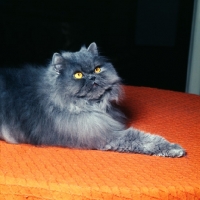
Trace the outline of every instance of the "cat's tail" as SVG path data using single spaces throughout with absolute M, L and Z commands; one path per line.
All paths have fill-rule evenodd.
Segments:
M 130 152 L 143 154 L 160 156 L 167 157 L 181 157 L 185 155 L 186 155 L 186 151 L 179 145 L 177 144 L 171 143 L 162 137 L 160 136 L 142 132 L 142 131 L 132 128 L 130 128 L 125 130 L 117 133 L 115 139 L 108 143 L 103 149 L 104 150 L 111 150 L 121 152 Z

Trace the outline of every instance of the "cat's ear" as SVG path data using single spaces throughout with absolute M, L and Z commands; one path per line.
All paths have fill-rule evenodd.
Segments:
M 52 59 L 52 64 L 54 67 L 54 71 L 55 69 L 56 73 L 60 74 L 60 72 L 63 68 L 64 58 L 58 53 L 54 53 Z
M 98 51 L 97 46 L 95 42 L 94 42 L 90 44 L 87 50 L 88 51 L 94 55 L 98 55 Z

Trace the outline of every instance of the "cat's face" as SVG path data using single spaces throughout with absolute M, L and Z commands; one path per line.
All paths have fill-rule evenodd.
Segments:
M 54 68 L 56 74 L 57 72 L 57 83 L 60 91 L 71 97 L 86 98 L 84 99 L 91 100 L 100 99 L 105 93 L 109 93 L 115 85 L 119 84 L 120 80 L 114 68 L 110 62 L 106 62 L 105 58 L 98 55 L 96 44 L 92 43 L 87 49 L 83 47 L 80 51 L 73 53 L 67 52 L 63 52 L 61 55 L 57 53 L 53 55 L 52 64 Z

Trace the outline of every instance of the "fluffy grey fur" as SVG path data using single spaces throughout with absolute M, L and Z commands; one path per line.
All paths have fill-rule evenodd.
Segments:
M 50 64 L 47 68 L 27 66 L 22 69 L 2 69 L 0 75 L 0 139 L 4 140 L 11 143 L 28 143 L 36 145 L 52 145 L 75 148 L 87 149 L 110 150 L 121 152 L 130 152 L 161 156 L 174 157 L 180 157 L 185 155 L 185 150 L 177 144 L 170 143 L 162 137 L 143 132 L 132 128 L 126 129 L 124 122 L 123 123 L 124 116 L 114 105 L 122 95 L 121 81 L 112 64 L 103 57 L 99 55 L 96 44 L 92 43 L 88 48 L 82 47 L 80 51 L 73 53 L 69 52 L 55 53 Z M 78 72 L 82 77 L 77 79 L 75 74 Z M 94 71 L 98 67 L 97 72 Z

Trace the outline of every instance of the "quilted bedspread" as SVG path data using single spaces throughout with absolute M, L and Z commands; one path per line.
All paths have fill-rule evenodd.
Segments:
M 158 199 L 165 200 L 179 199 L 180 200 L 196 200 L 200 199 L 200 96 L 178 92 L 142 87 L 125 86 L 125 98 L 121 105 L 129 117 L 128 126 L 133 126 L 144 131 L 158 134 L 173 142 L 178 143 L 184 147 L 187 151 L 187 156 L 182 158 L 167 158 L 127 153 L 106 152 L 91 150 L 82 150 L 54 147 L 38 147 L 24 144 L 20 145 L 8 144 L 0 140 L 0 200 L 47 200 L 90 199 L 94 200 L 101 199 L 112 199 L 117 200 L 121 199 L 134 200 Z

